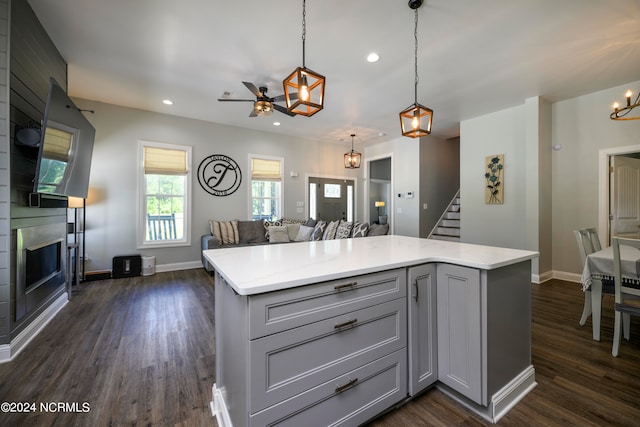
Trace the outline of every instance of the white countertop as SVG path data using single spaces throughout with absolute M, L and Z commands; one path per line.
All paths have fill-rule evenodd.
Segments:
M 288 243 L 213 249 L 203 251 L 205 257 L 239 295 L 249 295 L 285 289 L 302 285 L 432 262 L 441 262 L 487 270 L 494 269 L 538 257 L 538 252 L 402 236 L 388 235 L 362 238 Z

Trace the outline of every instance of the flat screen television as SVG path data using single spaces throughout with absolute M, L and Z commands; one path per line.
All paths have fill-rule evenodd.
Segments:
M 87 198 L 90 170 L 95 134 L 95 129 L 71 100 L 54 78 L 50 78 L 49 87 L 44 116 L 41 128 L 35 179 L 33 193 Z

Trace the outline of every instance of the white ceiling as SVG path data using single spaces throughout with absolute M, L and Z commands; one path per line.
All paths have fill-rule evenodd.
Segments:
M 307 5 L 306 67 L 326 76 L 325 108 L 312 117 L 289 117 L 277 112 L 272 116 L 248 118 L 252 103 L 225 103 L 216 101 L 227 90 L 236 98 L 252 98 L 242 81 L 268 86 L 270 96 L 282 94 L 282 80 L 302 63 L 302 0 L 182 0 L 28 0 L 68 65 L 71 96 L 246 128 L 336 142 L 356 133 L 356 146 L 372 144 L 400 137 L 398 113 L 414 102 L 414 13 L 405 0 L 308 0 Z M 445 138 L 458 136 L 460 121 L 524 103 L 525 98 L 541 96 L 553 102 L 640 80 L 640 0 L 426 0 L 419 10 L 419 77 L 418 102 L 434 109 L 433 134 Z M 364 59 L 373 50 L 381 56 L 380 62 L 371 64 Z M 161 101 L 168 97 L 175 105 L 166 107 Z

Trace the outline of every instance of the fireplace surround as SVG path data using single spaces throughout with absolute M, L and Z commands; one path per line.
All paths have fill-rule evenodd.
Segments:
M 17 229 L 16 267 L 15 320 L 18 321 L 41 306 L 58 289 L 66 283 L 66 223 L 54 223 L 21 228 Z

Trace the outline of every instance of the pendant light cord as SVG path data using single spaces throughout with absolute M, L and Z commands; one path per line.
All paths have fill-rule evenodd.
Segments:
M 302 42 L 303 64 L 302 62 L 303 68 L 306 68 L 305 59 L 305 53 L 306 31 L 306 0 L 303 0 L 303 5 L 302 26 Z
M 414 70 L 415 74 L 414 89 L 414 98 L 416 106 L 417 104 L 417 88 L 419 80 L 418 73 L 418 11 L 417 7 L 414 11 L 415 15 L 414 39 L 415 43 L 414 56 Z

